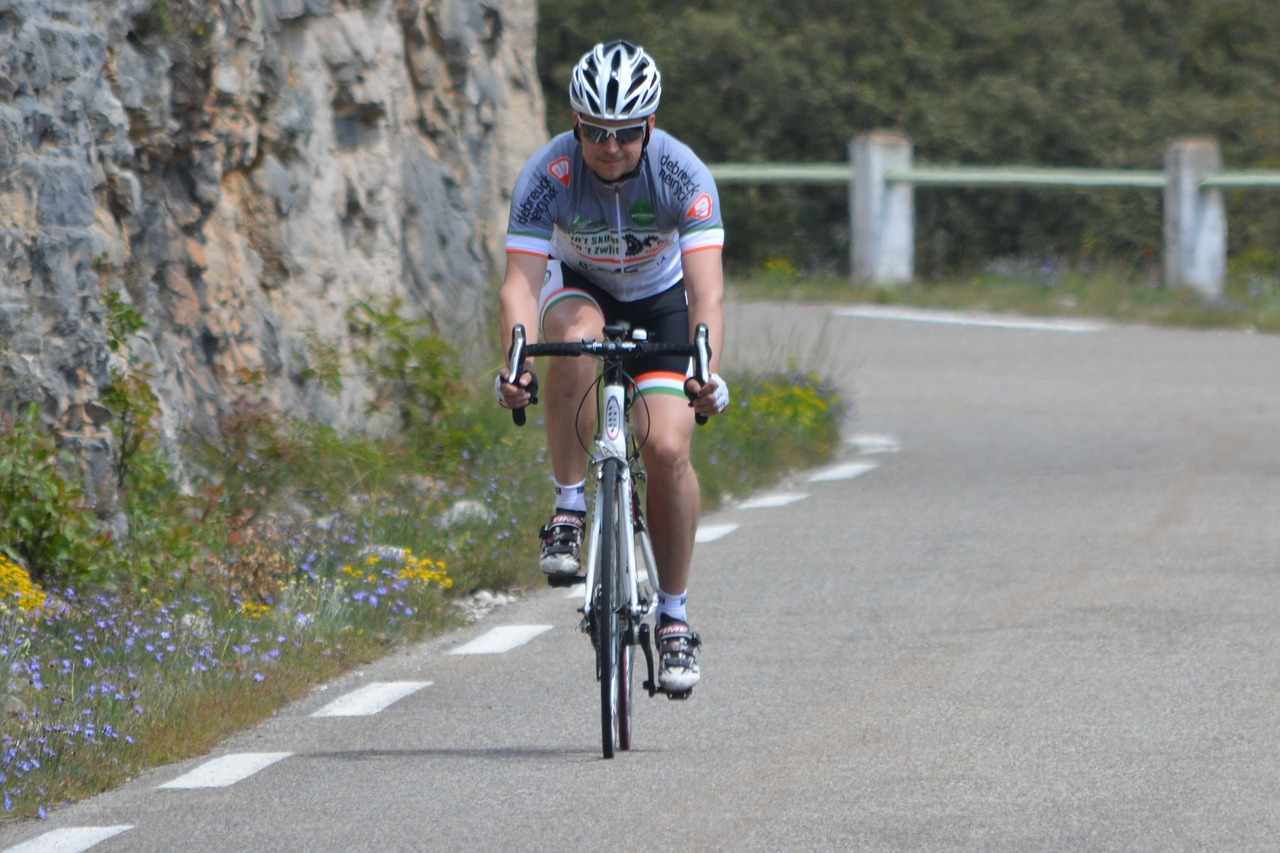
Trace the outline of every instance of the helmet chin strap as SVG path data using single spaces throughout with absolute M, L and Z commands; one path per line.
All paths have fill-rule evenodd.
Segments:
M 611 185 L 622 183 L 638 175 L 642 168 L 651 135 L 651 129 L 647 124 L 640 157 L 635 167 L 627 173 L 613 180 L 605 179 L 592 169 L 593 175 L 604 184 Z M 575 139 L 581 145 L 578 124 L 574 123 L 573 134 Z

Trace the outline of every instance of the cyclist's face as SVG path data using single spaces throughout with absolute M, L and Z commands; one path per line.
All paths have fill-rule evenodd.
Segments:
M 584 160 L 589 168 L 603 179 L 609 181 L 616 180 L 635 169 L 642 154 L 644 142 L 643 135 L 622 145 L 614 135 L 608 136 L 603 142 L 597 143 L 591 141 L 590 134 L 580 131 L 578 135 L 582 150 Z M 622 128 L 633 127 L 639 122 L 635 120 L 625 121 L 609 121 L 601 119 L 587 118 L 587 123 L 600 127 Z M 655 125 L 655 116 L 649 116 L 646 122 L 650 131 Z

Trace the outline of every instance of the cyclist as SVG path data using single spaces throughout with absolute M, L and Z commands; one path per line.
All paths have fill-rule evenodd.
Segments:
M 701 640 L 687 623 L 687 584 L 700 504 L 699 484 L 689 459 L 695 413 L 713 415 L 727 408 L 730 390 L 716 371 L 723 340 L 723 228 L 717 190 L 709 171 L 688 147 L 655 126 L 662 78 L 647 51 L 624 40 L 595 44 L 572 69 L 569 93 L 575 126 L 555 137 L 526 163 L 514 190 L 506 242 L 507 264 L 501 291 L 501 321 L 507 349 L 514 324 L 524 324 L 532 340 L 571 341 L 600 338 L 604 323 L 622 320 L 647 331 L 652 340 L 688 342 L 697 323 L 708 325 L 712 350 L 711 375 L 704 386 L 691 376 L 687 358 L 647 357 L 626 365 L 645 404 L 633 408 L 649 485 L 646 511 L 659 574 L 657 639 L 660 687 L 671 692 L 689 691 L 700 678 L 696 652 Z M 554 512 L 542 531 L 541 567 L 548 576 L 577 576 L 586 508 L 584 492 L 588 462 L 577 436 L 595 434 L 595 407 L 578 405 L 595 380 L 595 363 L 589 359 L 550 359 L 543 398 L 555 491 Z M 510 408 L 527 405 L 535 380 L 531 371 L 511 381 L 503 369 L 494 382 L 499 404 Z

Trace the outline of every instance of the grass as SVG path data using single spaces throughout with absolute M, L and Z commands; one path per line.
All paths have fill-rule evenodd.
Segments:
M 1280 278 L 1243 272 L 1232 274 L 1222 299 L 1211 302 L 1192 290 L 1164 288 L 1157 282 L 1116 268 L 1090 273 L 1052 270 L 1021 270 L 914 282 L 889 289 L 852 284 L 847 278 L 830 274 L 804 275 L 782 260 L 769 262 L 763 271 L 730 279 L 730 290 L 737 299 L 749 301 L 787 301 L 892 304 L 929 308 L 977 310 L 1044 316 L 1086 317 L 1176 327 L 1244 329 L 1267 333 L 1280 333 Z
M 192 496 L 166 491 L 153 475 L 142 479 L 134 524 L 151 550 L 135 553 L 127 543 L 97 537 L 66 559 L 114 550 L 110 575 L 83 567 L 63 574 L 76 582 L 62 585 L 16 558 L 17 528 L 0 537 L 0 714 L 0 820 L 45 816 L 48 809 L 107 789 L 152 766 L 202 754 L 222 737 L 258 721 L 344 670 L 454 624 L 460 619 L 450 599 L 481 588 L 541 588 L 533 535 L 549 507 L 548 471 L 538 410 L 521 431 L 489 399 L 453 388 L 410 418 L 405 432 L 382 440 L 340 435 L 319 425 L 291 422 L 259 406 L 242 407 L 224 426 L 227 432 L 215 455 L 224 468 Z M 769 481 L 791 467 L 821 463 L 837 448 L 844 404 L 829 384 L 800 370 L 774 374 L 730 373 L 734 409 L 697 433 L 694 450 L 708 508 Z M 18 478 L 25 454 L 2 454 L 27 506 L 48 507 L 47 494 L 59 494 L 58 512 L 71 513 L 76 505 L 74 489 L 59 490 L 49 462 Z M 0 446 L 34 447 L 19 422 L 0 426 Z M 430 360 L 427 347 L 397 362 L 396 383 L 414 382 L 403 366 Z M 146 572 L 130 576 L 129 567 L 146 563 Z M 150 452 L 142 441 L 137 464 Z
M 235 608 L 202 593 L 157 598 L 101 592 L 83 598 L 70 588 L 48 596 L 41 607 L 10 605 L 0 616 L 0 664 L 9 677 L 0 775 L 6 816 L 42 815 L 46 803 L 66 802 L 117 784 L 143 768 L 203 752 L 227 734 L 267 716 L 281 704 L 304 695 L 311 686 L 348 667 L 375 658 L 394 642 L 412 640 L 449 622 L 444 593 L 451 583 L 441 570 L 414 571 L 415 562 L 370 557 L 376 562 L 363 562 L 332 580 L 299 572 L 286 583 L 272 606 L 247 601 Z

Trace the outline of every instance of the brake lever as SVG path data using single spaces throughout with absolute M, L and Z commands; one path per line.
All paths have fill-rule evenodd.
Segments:
M 509 354 L 508 372 L 509 384 L 516 385 L 524 366 L 524 354 L 526 346 L 525 327 L 521 324 L 517 324 L 513 327 L 511 348 Z M 512 409 L 512 419 L 516 426 L 523 426 L 527 420 L 524 406 Z M 534 382 L 528 389 L 530 394 L 530 404 L 537 404 L 537 386 Z
M 711 354 L 711 348 L 709 342 L 709 330 L 706 324 L 700 323 L 695 330 L 695 342 L 696 353 L 695 376 L 702 387 L 709 383 L 710 375 L 709 365 Z M 699 426 L 708 422 L 708 415 L 698 413 L 694 419 Z M 695 395 L 691 394 L 686 391 L 692 407 Z

